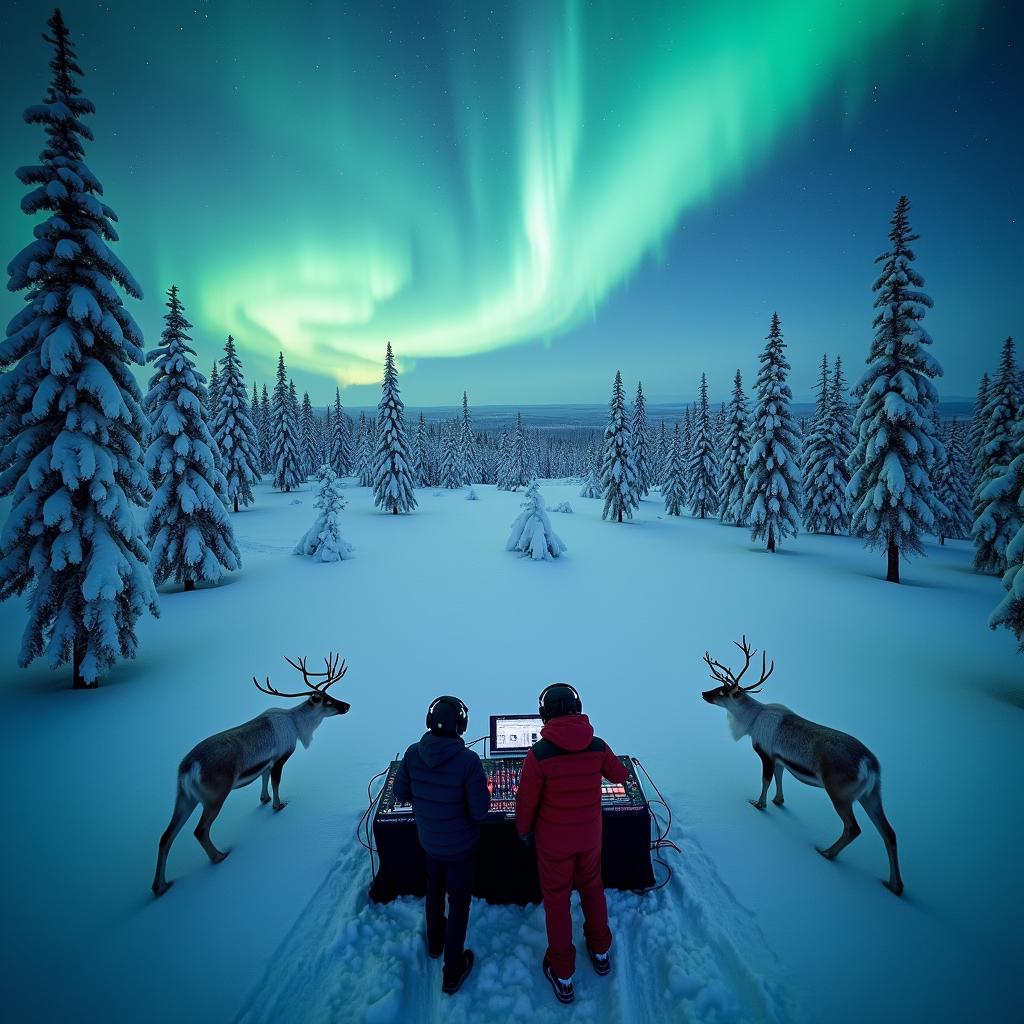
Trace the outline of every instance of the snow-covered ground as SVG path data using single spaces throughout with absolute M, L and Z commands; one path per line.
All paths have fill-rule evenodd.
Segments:
M 290 553 L 314 517 L 312 486 L 289 496 L 259 487 L 256 507 L 233 517 L 245 568 L 215 588 L 161 594 L 162 618 L 140 622 L 140 657 L 118 667 L 97 693 L 69 692 L 66 673 L 14 667 L 23 611 L 16 601 L 0 605 L 4 681 L 0 709 L 8 780 L 2 850 L 5 1019 L 20 1021 L 388 1021 L 435 1020 L 725 1021 L 1008 1020 L 1019 1011 L 1018 916 L 1024 901 L 1020 864 L 1024 665 L 1010 636 L 984 628 L 999 583 L 971 573 L 968 545 L 952 542 L 905 566 L 903 586 L 882 582 L 883 560 L 851 539 L 801 536 L 773 557 L 751 544 L 746 531 L 709 521 L 663 518 L 656 495 L 624 526 L 600 522 L 600 501 L 578 497 L 578 486 L 543 484 L 547 504 L 570 500 L 576 514 L 551 517 L 569 552 L 556 562 L 534 563 L 503 550 L 522 496 L 478 486 L 476 503 L 455 492 L 418 491 L 420 510 L 402 518 L 376 513 L 367 489 L 349 487 L 342 533 L 357 547 L 352 561 L 321 565 Z M 544 943 L 541 908 L 474 906 L 469 930 L 479 967 L 457 998 L 440 996 L 440 968 L 421 953 L 421 904 L 407 899 L 381 908 L 366 902 L 369 862 L 353 836 L 369 777 L 421 733 L 426 703 L 439 692 L 456 692 L 470 704 L 472 737 L 485 733 L 489 713 L 531 711 L 540 688 L 556 678 L 574 681 L 597 728 L 619 752 L 641 757 L 673 806 L 681 856 L 667 855 L 676 873 L 669 887 L 650 896 L 611 895 L 616 971 L 600 980 L 581 962 L 574 1008 L 557 1006 L 538 966 Z M 881 758 L 886 809 L 899 837 L 906 896 L 897 900 L 879 884 L 888 871 L 883 845 L 861 811 L 863 836 L 831 864 L 812 849 L 837 837 L 841 825 L 823 793 L 788 781 L 786 808 L 754 811 L 760 767 L 747 741 L 732 743 L 723 712 L 702 702 L 704 648 L 725 659 L 741 631 L 777 661 L 764 696 L 860 737 Z M 340 649 L 352 667 L 340 689 L 353 711 L 323 724 L 309 751 L 299 749 L 284 771 L 282 814 L 258 804 L 258 786 L 232 793 L 212 835 L 232 856 L 212 867 L 186 826 L 171 852 L 172 891 L 157 902 L 149 894 L 158 838 L 171 812 L 176 763 L 198 739 L 257 714 L 271 702 L 251 685 L 252 674 L 291 683 L 282 654 L 321 656 Z

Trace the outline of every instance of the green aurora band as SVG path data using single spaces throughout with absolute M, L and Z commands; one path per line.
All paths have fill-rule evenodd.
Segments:
M 378 381 L 385 341 L 392 340 L 408 369 L 418 357 L 461 356 L 563 332 L 584 319 L 659 246 L 687 210 L 736 182 L 800 125 L 829 92 L 845 88 L 848 108 L 881 73 L 877 48 L 898 33 L 952 36 L 971 18 L 971 3 L 924 0 L 743 0 L 693 4 L 520 4 L 496 14 L 475 3 L 448 11 L 419 65 L 407 46 L 373 50 L 352 20 L 320 40 L 320 63 L 301 81 L 286 56 L 308 44 L 302 25 L 252 18 L 236 43 L 247 63 L 260 68 L 259 81 L 232 82 L 230 61 L 220 69 L 244 131 L 264 137 L 273 126 L 275 156 L 291 173 L 254 190 L 244 182 L 245 161 L 238 168 L 239 191 L 220 197 L 219 221 L 242 225 L 231 234 L 205 237 L 188 293 L 202 323 L 218 325 L 262 357 L 282 347 L 291 364 L 350 385 Z M 164 269 L 180 278 L 185 256 L 167 250 Z

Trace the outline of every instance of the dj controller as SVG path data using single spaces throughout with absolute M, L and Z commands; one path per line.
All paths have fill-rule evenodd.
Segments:
M 517 795 L 524 761 L 523 757 L 503 757 L 499 758 L 480 758 L 486 775 L 490 801 L 489 819 L 514 819 Z M 634 810 L 642 812 L 647 809 L 647 801 L 630 757 L 623 756 L 618 759 L 627 767 L 628 775 L 625 784 L 616 784 L 602 778 L 601 804 L 603 813 L 620 813 Z M 395 761 L 390 764 L 377 811 L 377 819 L 392 821 L 400 819 L 412 819 L 413 813 L 411 805 L 396 803 L 394 793 L 394 778 L 401 762 Z
M 515 806 L 524 760 L 524 756 L 481 757 L 491 798 L 490 811 L 481 827 L 474 894 L 494 903 L 527 903 L 541 900 L 535 849 L 520 842 L 515 827 Z M 655 884 L 651 863 L 651 816 L 648 802 L 631 758 L 625 755 L 619 758 L 629 773 L 624 785 L 602 780 L 601 804 L 603 824 L 602 873 L 606 887 L 640 890 Z M 373 834 L 380 864 L 370 889 L 371 899 L 384 903 L 400 895 L 424 896 L 426 889 L 425 859 L 416 834 L 413 807 L 395 802 L 394 779 L 401 762 L 390 763 L 373 819 Z

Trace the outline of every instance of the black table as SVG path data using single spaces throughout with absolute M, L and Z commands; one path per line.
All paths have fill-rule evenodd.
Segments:
M 609 787 L 603 805 L 602 876 L 607 889 L 642 890 L 655 884 L 651 860 L 651 813 L 629 757 L 620 758 L 630 771 L 630 778 L 625 787 Z M 473 895 L 495 904 L 541 902 L 535 847 L 519 840 L 513 816 L 514 799 L 503 793 L 492 799 L 492 811 L 482 824 Z M 390 767 L 373 823 L 373 833 L 380 866 L 368 892 L 374 902 L 388 902 L 401 895 L 423 897 L 426 892 L 425 856 L 418 840 L 414 818 L 411 812 L 395 806 L 392 789 L 397 760 Z M 482 759 L 490 779 L 495 761 Z

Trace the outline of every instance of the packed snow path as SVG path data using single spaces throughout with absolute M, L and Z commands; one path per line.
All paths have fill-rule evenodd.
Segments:
M 346 849 L 271 961 L 265 977 L 249 998 L 238 1023 L 393 1024 L 410 1021 L 565 1021 L 640 1024 L 660 1020 L 696 1022 L 781 1022 L 794 1018 L 794 1002 L 779 982 L 780 969 L 753 916 L 736 902 L 693 836 L 678 828 L 672 831 L 684 854 L 665 854 L 676 869 L 668 886 L 644 896 L 608 891 L 609 913 L 615 936 L 612 976 L 599 979 L 590 967 L 582 940 L 582 919 L 577 899 L 572 903 L 578 952 L 575 1002 L 570 1012 L 557 1003 L 539 967 L 547 944 L 542 907 L 495 906 L 478 899 L 473 902 L 467 944 L 477 955 L 472 974 L 455 998 L 442 994 L 440 962 L 427 959 L 423 937 L 423 900 L 405 897 L 385 905 L 370 904 L 365 893 L 369 872 L 365 851 Z

